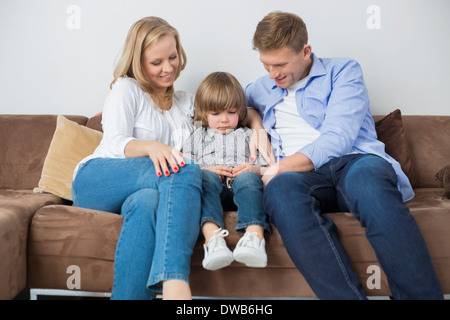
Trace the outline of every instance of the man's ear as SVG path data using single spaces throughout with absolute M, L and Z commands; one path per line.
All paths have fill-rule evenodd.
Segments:
M 304 59 L 307 60 L 309 59 L 312 53 L 312 49 L 311 45 L 307 44 L 305 44 L 303 48 L 303 51 Z

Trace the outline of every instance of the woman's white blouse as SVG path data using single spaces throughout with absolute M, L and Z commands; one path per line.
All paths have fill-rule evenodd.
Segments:
M 74 173 L 74 179 L 80 165 L 93 158 L 125 158 L 124 150 L 126 145 L 133 140 L 155 140 L 172 146 L 180 151 L 183 143 L 189 137 L 193 130 L 192 120 L 194 113 L 194 95 L 183 91 L 176 91 L 173 98 L 173 104 L 170 110 L 162 112 L 156 108 L 148 93 L 144 92 L 134 78 L 119 78 L 114 85 L 106 99 L 103 109 L 102 124 L 104 134 L 101 142 L 92 155 L 85 158 L 76 167 Z

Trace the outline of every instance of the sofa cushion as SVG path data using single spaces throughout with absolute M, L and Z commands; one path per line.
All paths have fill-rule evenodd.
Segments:
M 102 113 L 100 113 L 90 118 L 89 119 L 86 124 L 87 127 L 98 131 L 103 132 L 102 127 Z
M 77 124 L 61 115 L 57 117 L 57 125 L 43 166 L 41 178 L 38 184 L 38 187 L 33 190 L 36 192 L 49 192 L 68 200 L 72 200 L 71 189 L 74 169 L 81 160 L 92 153 L 99 144 L 102 138 L 103 133 Z
M 409 146 L 409 150 L 415 172 L 414 175 L 415 179 L 415 183 L 414 187 L 421 187 L 439 188 L 440 184 L 435 175 L 441 168 L 449 164 L 450 160 L 450 116 L 430 116 L 404 115 L 402 118 L 406 136 Z
M 56 115 L 0 115 L 0 135 L 1 139 L 0 166 L 0 189 L 31 189 L 36 187 L 41 176 L 42 169 L 46 155 L 56 127 Z M 71 120 L 83 125 L 86 124 L 87 117 L 81 116 L 66 116 Z
M 7 299 L 11 299 L 25 288 L 27 276 L 26 264 L 27 242 L 29 227 L 32 218 L 34 214 L 40 207 L 51 204 L 59 204 L 63 202 L 59 197 L 49 194 L 35 194 L 30 190 L 0 190 L 0 284 L 0 300 Z
M 381 119 L 375 122 L 375 126 L 379 140 L 385 144 L 386 153 L 391 156 L 400 163 L 402 169 L 409 179 L 413 187 L 415 183 L 414 178 L 414 173 L 408 146 L 403 125 L 401 111 L 398 109 Z
M 53 205 L 44 207 L 37 211 L 32 221 L 29 239 L 29 262 L 28 266 L 29 284 L 30 288 L 41 288 L 68 289 L 67 280 L 71 274 L 66 273 L 70 266 L 74 265 L 80 267 L 80 274 L 81 290 L 92 291 L 110 292 L 113 284 L 114 261 L 116 244 L 122 226 L 123 216 L 117 214 L 70 206 Z
M 37 288 L 67 289 L 68 266 L 75 265 L 81 268 L 81 290 L 109 292 L 112 288 L 115 247 L 119 235 L 123 217 L 119 215 L 87 209 L 66 206 L 52 205 L 40 209 L 33 218 L 30 235 L 29 248 L 29 287 Z M 192 294 L 200 296 L 228 296 L 243 297 L 282 296 L 314 297 L 313 292 L 292 262 L 284 246 L 276 227 L 267 239 L 268 267 L 263 269 L 247 268 L 241 264 L 234 262 L 227 268 L 211 272 L 203 269 L 201 262 L 203 255 L 202 239 L 198 241 L 194 249 L 191 266 L 191 282 Z M 450 263 L 450 214 L 450 200 L 441 198 L 442 189 L 421 189 L 416 189 L 416 197 L 407 203 L 424 236 L 444 292 L 450 292 L 450 275 L 447 270 Z M 391 295 L 386 276 L 381 268 L 381 289 L 371 289 L 367 287 L 367 282 L 372 274 L 368 268 L 374 265 L 379 266 L 376 256 L 365 235 L 365 229 L 361 227 L 359 221 L 347 213 L 329 213 L 325 215 L 333 220 L 338 230 L 340 239 L 349 257 L 356 274 L 369 296 L 387 296 Z M 236 211 L 224 212 L 225 227 L 231 232 L 226 240 L 230 249 L 234 248 L 241 235 L 233 229 L 237 220 Z

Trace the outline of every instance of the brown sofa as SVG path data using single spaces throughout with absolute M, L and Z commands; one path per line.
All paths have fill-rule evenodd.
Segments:
M 121 215 L 73 207 L 69 201 L 50 193 L 34 193 L 32 189 L 38 185 L 56 124 L 56 115 L 0 115 L 0 299 L 11 299 L 28 289 L 38 293 L 65 294 L 80 292 L 87 293 L 102 292 L 107 296 L 112 289 L 115 247 L 122 223 Z M 384 141 L 390 153 L 401 162 L 413 183 L 416 197 L 407 203 L 425 238 L 444 293 L 450 294 L 450 201 L 442 196 L 443 189 L 435 178 L 435 173 L 450 162 L 450 116 L 403 116 L 398 112 L 387 117 L 375 116 L 380 140 Z M 275 229 L 267 238 L 268 267 L 264 269 L 251 269 L 237 263 L 218 271 L 207 271 L 202 268 L 203 249 L 200 240 L 196 245 L 192 259 L 191 284 L 193 296 L 208 297 L 314 297 L 314 293 L 291 261 L 284 247 L 279 232 Z M 387 278 L 381 270 L 379 289 L 370 285 L 377 282 L 377 260 L 357 220 L 347 213 L 327 214 L 335 221 L 342 241 L 358 276 L 369 296 L 390 296 Z M 236 213 L 228 210 L 225 214 L 225 223 L 230 235 L 227 239 L 231 250 L 240 238 L 234 230 Z M 101 130 L 100 117 L 68 116 L 69 119 L 86 126 Z M 71 266 L 79 267 L 78 279 L 79 288 L 71 289 L 70 283 L 73 270 Z

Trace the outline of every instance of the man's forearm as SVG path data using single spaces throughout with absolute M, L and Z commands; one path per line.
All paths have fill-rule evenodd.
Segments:
M 279 161 L 277 165 L 279 166 L 277 174 L 287 172 L 306 172 L 314 170 L 314 165 L 310 159 L 304 155 L 300 153 L 296 153 L 283 159 Z

